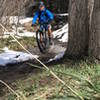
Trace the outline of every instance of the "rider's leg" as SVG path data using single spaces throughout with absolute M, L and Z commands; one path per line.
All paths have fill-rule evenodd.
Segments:
M 48 28 L 48 34 L 49 38 L 52 38 L 52 32 L 51 28 Z
M 48 34 L 49 38 L 52 38 L 52 32 L 51 25 L 48 25 Z
M 52 46 L 52 34 L 51 25 L 48 25 L 48 34 L 50 43 Z
M 40 42 L 42 42 L 42 32 L 40 35 Z
M 41 33 L 40 34 L 40 42 L 44 42 L 43 41 L 42 33 Z M 40 26 L 40 31 L 42 32 L 42 26 L 41 28 Z

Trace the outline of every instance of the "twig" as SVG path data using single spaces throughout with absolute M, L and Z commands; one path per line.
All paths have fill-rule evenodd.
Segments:
M 64 87 L 65 86 L 62 86 L 59 91 L 59 93 L 61 93 Z
M 4 82 L 5 81 L 0 80 L 0 84 L 1 83 L 7 87 L 12 93 L 16 95 L 18 100 L 19 100 L 20 96 L 20 95 L 13 90 L 9 85 Z

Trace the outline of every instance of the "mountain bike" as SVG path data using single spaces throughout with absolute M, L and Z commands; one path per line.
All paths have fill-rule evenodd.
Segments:
M 47 25 L 49 24 L 45 23 L 41 23 L 40 25 L 39 23 L 39 28 L 36 33 L 36 39 L 38 47 L 41 53 L 46 53 L 49 48 L 50 44 L 49 38 L 47 30 Z

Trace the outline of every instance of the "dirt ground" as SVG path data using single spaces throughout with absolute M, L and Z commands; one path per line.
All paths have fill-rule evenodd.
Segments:
M 34 64 L 38 65 L 38 61 L 37 63 L 34 59 L 33 61 L 30 61 L 14 65 L 8 65 L 4 67 L 0 67 L 0 80 L 2 80 L 8 84 L 9 84 L 9 85 L 17 80 L 20 80 L 25 78 L 31 73 L 33 73 L 35 75 L 41 71 L 39 70 L 38 70 L 28 64 L 30 62 Z M 66 43 L 63 43 L 56 40 L 54 40 L 54 45 L 51 46 L 47 53 L 43 54 L 41 54 L 37 46 L 34 48 L 30 50 L 29 51 L 33 54 L 38 55 L 43 62 L 46 63 L 49 59 L 54 57 L 61 52 L 65 51 L 66 50 L 65 46 L 66 48 Z M 4 93 L 3 89 L 4 87 L 1 83 L 0 86 L 0 97 L 2 97 Z M 2 100 L 1 98 L 0 100 Z
M 13 81 L 13 79 L 16 80 L 16 77 L 17 79 L 20 75 L 20 71 L 26 72 L 25 73 L 26 75 L 28 71 L 29 73 L 31 71 L 31 67 L 26 67 L 30 65 L 27 65 L 28 62 L 24 62 L 24 63 L 13 65 L 8 65 L 4 67 L 1 66 L 0 69 L 0 80 L 3 80 L 8 82 L 8 83 Z M 63 43 L 56 40 L 54 40 L 54 43 L 50 48 L 47 53 L 43 54 L 40 52 L 37 46 L 35 48 L 28 50 L 33 54 L 38 55 L 40 60 L 42 60 L 45 64 L 49 59 L 53 58 L 58 54 L 65 51 L 66 49 L 66 43 Z M 39 63 L 34 60 L 30 62 L 37 64 Z M 24 73 L 21 73 L 21 76 L 24 76 L 22 74 Z M 18 72 L 18 76 L 17 74 Z M 15 77 L 13 78 L 11 77 Z

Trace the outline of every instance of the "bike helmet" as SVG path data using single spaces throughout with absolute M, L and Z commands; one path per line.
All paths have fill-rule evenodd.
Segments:
M 45 3 L 41 1 L 40 3 L 39 1 L 39 8 L 46 5 L 43 4 Z

